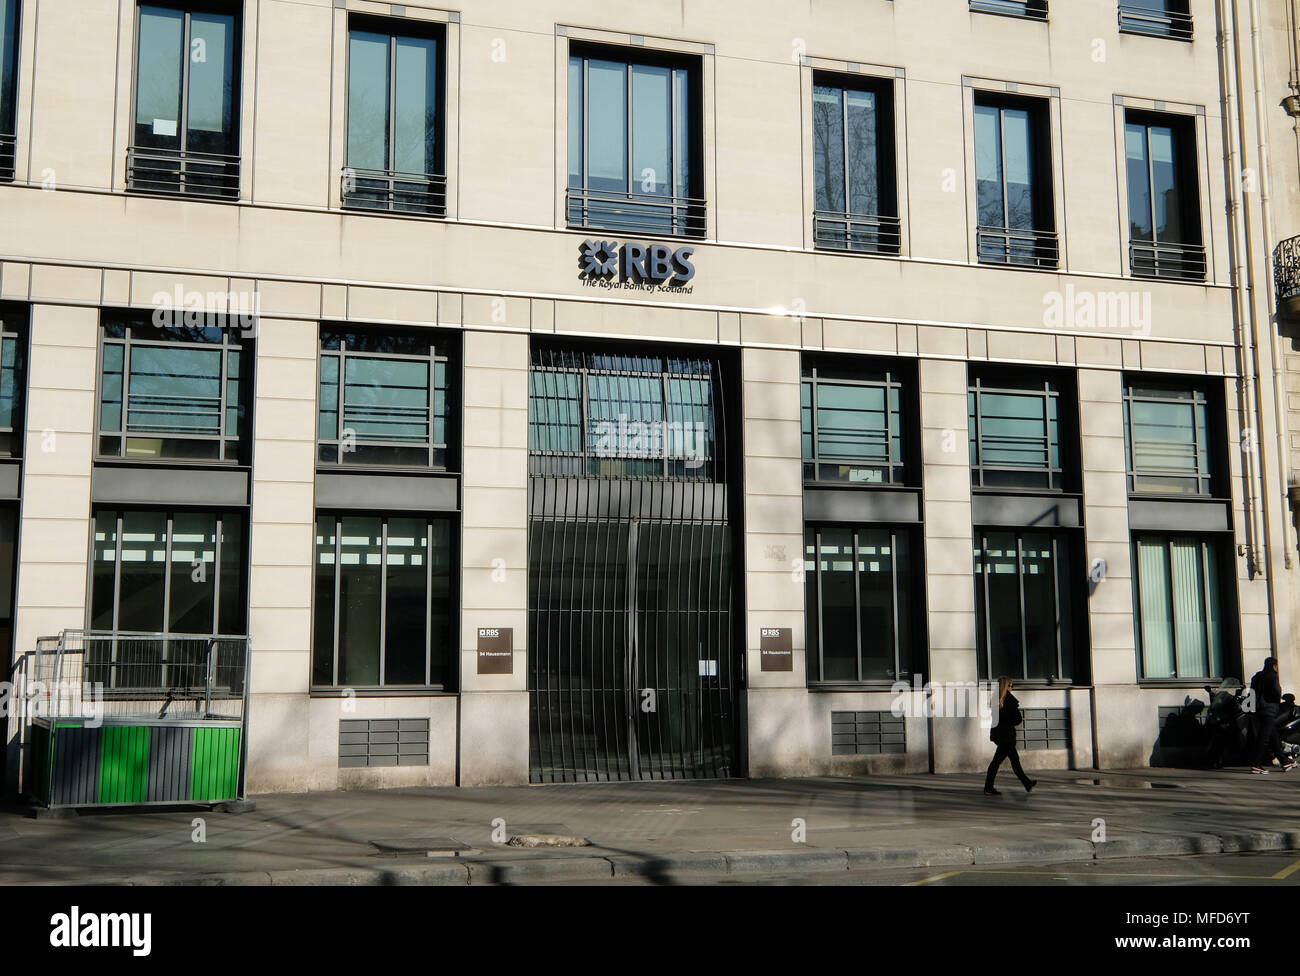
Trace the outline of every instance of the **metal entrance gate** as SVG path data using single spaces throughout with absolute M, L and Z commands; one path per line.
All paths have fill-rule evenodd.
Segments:
M 737 693 L 733 609 L 732 527 L 728 518 L 727 487 L 721 480 L 590 477 L 586 458 L 538 450 L 547 443 L 534 430 L 530 442 L 535 456 L 529 494 L 529 590 L 530 779 L 535 783 L 739 776 Z M 531 425 L 540 412 L 535 381 Z M 580 384 L 585 404 L 588 383 Z

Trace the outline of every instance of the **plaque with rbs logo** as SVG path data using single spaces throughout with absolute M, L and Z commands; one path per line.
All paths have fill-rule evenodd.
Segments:
M 477 674 L 513 674 L 513 628 L 496 628 L 482 627 L 477 629 Z
M 792 632 L 791 628 L 761 628 L 760 637 L 760 649 L 761 671 L 793 671 Z

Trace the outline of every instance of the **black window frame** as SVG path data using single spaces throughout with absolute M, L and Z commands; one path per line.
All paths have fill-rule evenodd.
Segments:
M 126 158 L 126 187 L 129 193 L 191 197 L 216 201 L 236 201 L 240 195 L 242 171 L 242 139 L 244 3 L 239 0 L 136 0 L 133 19 L 134 29 L 130 111 L 131 129 Z M 232 16 L 231 117 L 232 153 L 211 153 L 188 150 L 188 86 L 192 45 L 191 18 L 196 12 Z M 181 146 L 175 150 L 142 145 L 136 130 L 139 98 L 141 17 L 143 7 L 154 7 L 183 13 L 184 20 L 178 118 L 176 123 Z
M 976 211 L 976 259 L 981 264 L 1051 270 L 1059 267 L 1059 240 L 1056 211 L 1051 99 L 1044 96 L 1029 96 L 976 89 L 973 96 L 972 119 L 979 108 L 992 108 L 998 111 L 998 139 L 999 168 L 1001 175 L 1002 225 L 981 223 L 978 170 L 974 170 Z M 1008 209 L 1005 114 L 1006 110 L 1024 110 L 1027 114 L 1029 125 L 1029 147 L 1035 226 L 1031 228 L 1012 228 L 1008 226 Z M 972 143 L 978 161 L 977 135 L 972 131 Z
M 447 216 L 447 28 L 442 23 L 350 13 L 348 17 L 344 106 L 344 134 L 345 158 L 341 186 L 341 199 L 343 208 L 439 218 Z M 437 60 L 434 102 L 436 110 L 436 146 L 433 171 L 426 173 L 406 173 L 395 169 L 395 141 L 392 136 L 396 125 L 397 100 L 395 96 L 397 71 L 395 55 L 398 39 L 404 37 L 434 41 Z M 353 31 L 383 34 L 389 37 L 388 83 L 389 95 L 387 128 L 388 164 L 382 171 L 355 167 L 346 156 L 350 146 L 351 41 Z
M 1162 12 L 1156 11 L 1145 5 L 1127 0 L 1118 0 L 1117 7 L 1118 28 L 1120 33 L 1185 41 L 1193 40 L 1194 26 L 1188 0 L 1162 0 L 1165 8 Z
M 1201 283 L 1206 279 L 1207 267 L 1199 172 L 1199 149 L 1195 116 L 1138 109 L 1125 109 L 1123 119 L 1124 146 L 1127 146 L 1128 126 L 1143 126 L 1147 170 L 1145 176 L 1146 194 L 1151 209 L 1148 215 L 1152 228 L 1150 240 L 1134 237 L 1132 213 L 1128 214 L 1127 236 L 1129 253 L 1129 272 L 1133 277 Z M 1173 133 L 1174 150 L 1179 157 L 1175 165 L 1176 178 L 1180 183 L 1182 206 L 1179 221 L 1183 231 L 1178 240 L 1161 241 L 1156 229 L 1154 183 L 1150 146 L 1151 127 L 1168 127 Z M 1126 207 L 1131 200 L 1133 171 L 1126 150 L 1124 156 L 1124 188 Z
M 818 355 L 805 355 L 801 367 L 801 445 L 805 438 L 812 437 L 812 453 L 808 454 L 801 448 L 803 480 L 805 484 L 829 487 L 884 489 L 904 487 L 919 487 L 918 431 L 919 425 L 915 364 L 905 361 L 887 361 L 866 357 L 847 358 Z M 885 438 L 890 447 L 890 459 L 880 464 L 857 464 L 820 454 L 817 419 L 819 387 L 828 384 L 838 386 L 854 386 L 883 390 L 885 395 Z M 881 481 L 858 481 L 821 477 L 823 464 L 841 464 L 846 467 L 885 467 L 888 475 Z M 889 400 L 890 391 L 897 391 L 899 409 L 897 438 L 900 447 L 896 456 L 892 449 L 894 435 Z M 808 405 L 803 404 L 805 389 L 808 394 Z
M 312 632 L 309 668 L 310 694 L 328 694 L 351 688 L 360 693 L 413 695 L 455 692 L 458 686 L 460 647 L 460 521 L 455 512 L 427 511 L 377 511 L 317 509 L 313 518 Z M 343 520 L 349 518 L 371 518 L 380 520 L 381 534 L 379 573 L 380 587 L 378 616 L 380 628 L 376 652 L 379 665 L 379 682 L 372 685 L 340 682 L 342 573 Z M 387 653 L 388 528 L 391 520 L 424 520 L 427 533 L 425 572 L 426 597 L 425 614 L 424 683 L 386 683 Z M 320 527 L 322 520 L 332 520 L 335 547 L 331 566 L 333 571 L 332 624 L 330 650 L 330 682 L 319 681 L 319 656 L 324 650 L 318 640 L 319 608 L 317 596 L 322 575 Z M 434 628 L 435 522 L 446 525 L 446 646 L 435 648 Z M 435 650 L 442 654 L 435 673 Z
M 707 201 L 705 195 L 703 103 L 703 55 L 571 40 L 565 58 L 566 72 L 572 58 L 583 58 L 582 127 L 580 139 L 583 156 L 581 187 L 569 186 L 572 161 L 565 162 L 565 224 L 572 229 L 605 231 L 616 234 L 641 234 L 664 238 L 704 238 L 707 233 Z M 631 84 L 626 85 L 628 109 L 624 117 L 624 141 L 629 189 L 624 192 L 591 189 L 587 161 L 589 141 L 588 83 L 588 62 L 593 59 L 619 62 L 630 68 L 637 65 L 685 70 L 690 83 L 687 97 L 685 126 L 690 144 L 685 155 L 690 176 L 685 197 L 676 196 L 676 173 L 672 196 L 637 194 L 632 188 L 637 186 L 628 129 L 631 124 Z M 573 121 L 567 104 L 566 159 Z M 647 219 L 664 213 L 667 207 L 668 230 L 661 219 Z M 677 105 L 671 105 L 672 119 L 677 117 Z M 640 224 L 636 218 L 637 212 L 643 215 Z M 676 131 L 676 125 L 670 122 L 670 131 Z
M 1123 411 L 1126 485 L 1130 497 L 1176 500 L 1202 500 L 1219 499 L 1226 495 L 1225 476 L 1228 469 L 1225 448 L 1227 432 L 1224 415 L 1222 391 L 1215 385 L 1191 380 L 1182 383 L 1165 377 L 1151 378 L 1141 374 L 1125 374 L 1123 384 Z M 1135 465 L 1135 446 L 1132 434 L 1131 405 L 1134 401 L 1181 404 L 1204 408 L 1206 431 L 1204 449 L 1205 469 L 1201 468 L 1202 445 L 1195 438 L 1192 446 L 1196 451 L 1197 463 L 1194 472 L 1185 474 L 1148 469 L 1140 470 Z M 1197 483 L 1196 491 L 1160 490 L 1137 486 L 1141 478 L 1194 479 Z
M 809 687 L 870 686 L 889 685 L 922 673 L 925 667 L 926 631 L 922 534 L 917 524 L 850 522 L 805 522 L 803 542 L 805 632 L 805 666 Z M 821 533 L 827 530 L 849 532 L 853 549 L 854 605 L 857 677 L 852 679 L 825 678 L 824 650 L 826 646 Z M 858 552 L 860 532 L 888 532 L 890 539 L 892 635 L 894 666 L 892 677 L 863 677 L 864 650 L 868 641 L 880 635 L 862 633 L 862 586 Z M 904 650 L 900 636 L 900 594 L 907 595 L 906 628 L 908 647 Z M 899 538 L 904 539 L 907 579 L 898 569 Z M 815 548 L 810 552 L 810 538 Z
M 318 336 L 316 428 L 316 463 L 322 470 L 393 471 L 411 472 L 458 473 L 460 469 L 460 381 L 461 345 L 459 335 L 441 330 L 379 327 L 327 322 L 320 325 Z M 429 386 L 427 400 L 427 463 L 375 462 L 348 461 L 345 438 L 347 416 L 342 399 L 346 391 L 346 364 L 349 359 L 382 359 L 413 363 L 428 362 Z M 427 343 L 429 353 L 383 352 L 366 348 L 351 349 L 346 340 L 355 337 L 374 339 L 394 338 Z M 325 364 L 330 357 L 337 361 L 335 414 L 337 425 L 334 437 L 325 437 L 321 424 L 324 404 Z M 441 442 L 435 439 L 437 393 L 436 374 L 439 363 L 444 367 L 444 436 Z M 400 447 L 420 447 L 412 442 L 365 440 L 358 437 L 351 441 L 356 446 Z M 333 445 L 334 459 L 325 458 L 326 449 Z M 435 462 L 440 451 L 443 463 Z
M 209 320 L 220 324 L 196 327 L 153 325 L 142 312 L 103 310 L 98 331 L 94 456 L 97 461 L 143 465 L 247 467 L 251 462 L 253 437 L 254 374 L 256 361 L 256 339 L 244 332 L 236 319 L 224 316 L 208 316 Z M 144 430 L 132 434 L 128 428 L 131 369 L 131 351 L 132 347 L 221 349 L 221 369 L 219 381 L 218 434 L 214 437 L 185 436 L 184 432 Z M 127 453 L 128 442 L 133 436 L 138 439 L 216 441 L 218 449 L 217 457 L 198 457 L 161 454 L 133 456 Z M 122 348 L 120 415 L 120 430 L 106 430 L 103 425 L 103 410 L 105 403 L 105 353 L 110 346 Z M 232 436 L 227 431 L 231 377 L 229 373 L 231 351 L 239 354 L 237 385 L 238 402 L 234 407 L 238 414 L 240 433 Z M 196 341 L 196 334 L 219 332 L 221 342 Z M 115 453 L 104 450 L 106 439 L 116 437 L 120 442 Z
M 896 255 L 901 251 L 901 220 L 899 216 L 895 103 L 896 84 L 893 78 L 817 70 L 813 72 L 812 85 L 815 110 L 815 95 L 817 87 L 827 87 L 847 91 L 869 92 L 875 96 L 878 206 L 875 214 L 856 212 L 849 207 L 849 153 L 847 116 L 848 110 L 847 98 L 841 95 L 841 131 L 843 138 L 843 191 L 846 209 L 842 211 L 821 210 L 814 205 L 814 246 L 820 249 L 852 253 Z M 817 140 L 817 114 L 814 109 L 812 117 L 814 156 L 814 198 L 816 194 Z
M 8 52 L 0 51 L 0 63 L 8 61 L 12 64 L 13 70 L 8 91 L 0 91 L 0 105 L 8 102 L 10 111 L 0 113 L 0 182 L 13 182 L 16 177 L 16 134 L 20 72 L 20 60 L 23 14 L 23 0 L 8 0 L 12 5 L 13 27 L 12 46 Z M 0 0 L 0 17 L 4 4 L 7 0 Z M 0 74 L 0 85 L 4 84 L 5 78 Z

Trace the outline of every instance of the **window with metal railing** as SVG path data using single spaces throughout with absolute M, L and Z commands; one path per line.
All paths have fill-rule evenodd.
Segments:
M 1200 200 L 1194 120 L 1187 117 L 1128 111 L 1125 117 L 1125 138 L 1130 270 L 1134 276 L 1188 281 L 1203 281 L 1206 276 L 1206 255 L 1201 233 Z
M 446 470 L 449 463 L 451 376 L 449 341 L 429 333 L 323 329 L 320 337 L 318 459 L 323 464 L 425 467 Z
M 239 127 L 241 35 L 237 3 L 197 3 L 171 6 L 141 4 L 138 9 L 133 131 L 127 154 L 127 188 L 132 191 L 229 199 L 238 198 L 240 185 Z
M 0 0 L 0 182 L 12 181 L 15 177 L 17 77 L 17 63 L 20 22 L 20 0 Z
M 1058 241 L 1055 223 L 1048 107 L 1043 99 L 1004 97 L 982 92 L 976 94 L 974 113 L 977 230 L 976 235 L 976 256 L 981 263 L 1057 268 L 1058 263 Z
M 445 174 L 444 121 L 445 29 L 440 25 L 352 16 L 348 26 L 347 162 L 342 177 L 342 199 L 344 207 L 440 217 L 446 215 L 447 181 Z
M 703 189 L 700 58 L 573 43 L 570 50 L 568 77 L 568 185 L 566 193 L 566 221 L 570 227 L 667 236 L 704 237 L 706 205 Z
M 239 464 L 244 458 L 248 431 L 249 375 L 252 360 L 251 339 L 243 338 L 237 329 L 216 326 L 163 328 L 137 316 L 106 315 L 101 328 L 97 453 L 100 458 L 161 461 L 174 460 Z
M 702 358 L 668 357 L 535 348 L 530 376 L 529 425 L 529 465 L 533 475 L 710 480 L 720 477 L 716 407 L 719 378 L 715 362 Z
M 988 13 L 1039 20 L 1046 20 L 1048 16 L 1048 0 L 970 0 L 969 7 L 972 12 Z
M 891 370 L 844 369 L 808 363 L 804 366 L 801 387 L 801 425 L 804 480 L 864 484 L 905 484 L 906 474 L 904 454 L 903 381 L 899 373 Z
M 1193 21 L 1187 0 L 1119 0 L 1117 14 L 1120 33 L 1137 34 L 1183 40 L 1191 40 L 1193 36 Z
M 1281 241 L 1275 248 L 1273 254 L 1274 281 L 1277 301 L 1279 305 L 1300 305 L 1300 236 L 1296 236 Z
M 1214 483 L 1212 438 L 1207 393 L 1204 389 L 1136 381 L 1125 384 L 1124 393 L 1124 430 L 1129 492 L 1135 494 L 1168 494 L 1212 496 Z
M 895 181 L 893 122 L 893 84 L 891 80 L 833 75 L 818 72 L 813 78 L 814 240 L 818 248 L 888 254 L 899 253 L 901 236 Z
M 1065 473 L 1062 460 L 1060 406 L 1060 391 L 1055 381 L 1027 379 L 1018 382 L 1009 377 L 990 379 L 978 375 L 972 378 L 968 394 L 969 451 L 973 487 L 978 488 L 1030 488 L 1054 491 L 1064 490 Z

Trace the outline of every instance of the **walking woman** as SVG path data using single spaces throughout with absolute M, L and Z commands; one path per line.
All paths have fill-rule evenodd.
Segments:
M 1024 772 L 1015 746 L 1016 740 L 1015 729 L 1022 721 L 1018 700 L 1011 694 L 1012 682 L 1008 676 L 998 678 L 998 715 L 996 724 L 990 729 L 990 738 L 997 748 L 987 771 L 984 791 L 985 795 L 1001 795 L 994 787 L 994 781 L 999 768 L 1004 760 L 1010 759 L 1012 770 L 1024 786 L 1026 792 L 1031 792 L 1037 784 L 1036 780 L 1029 779 Z

